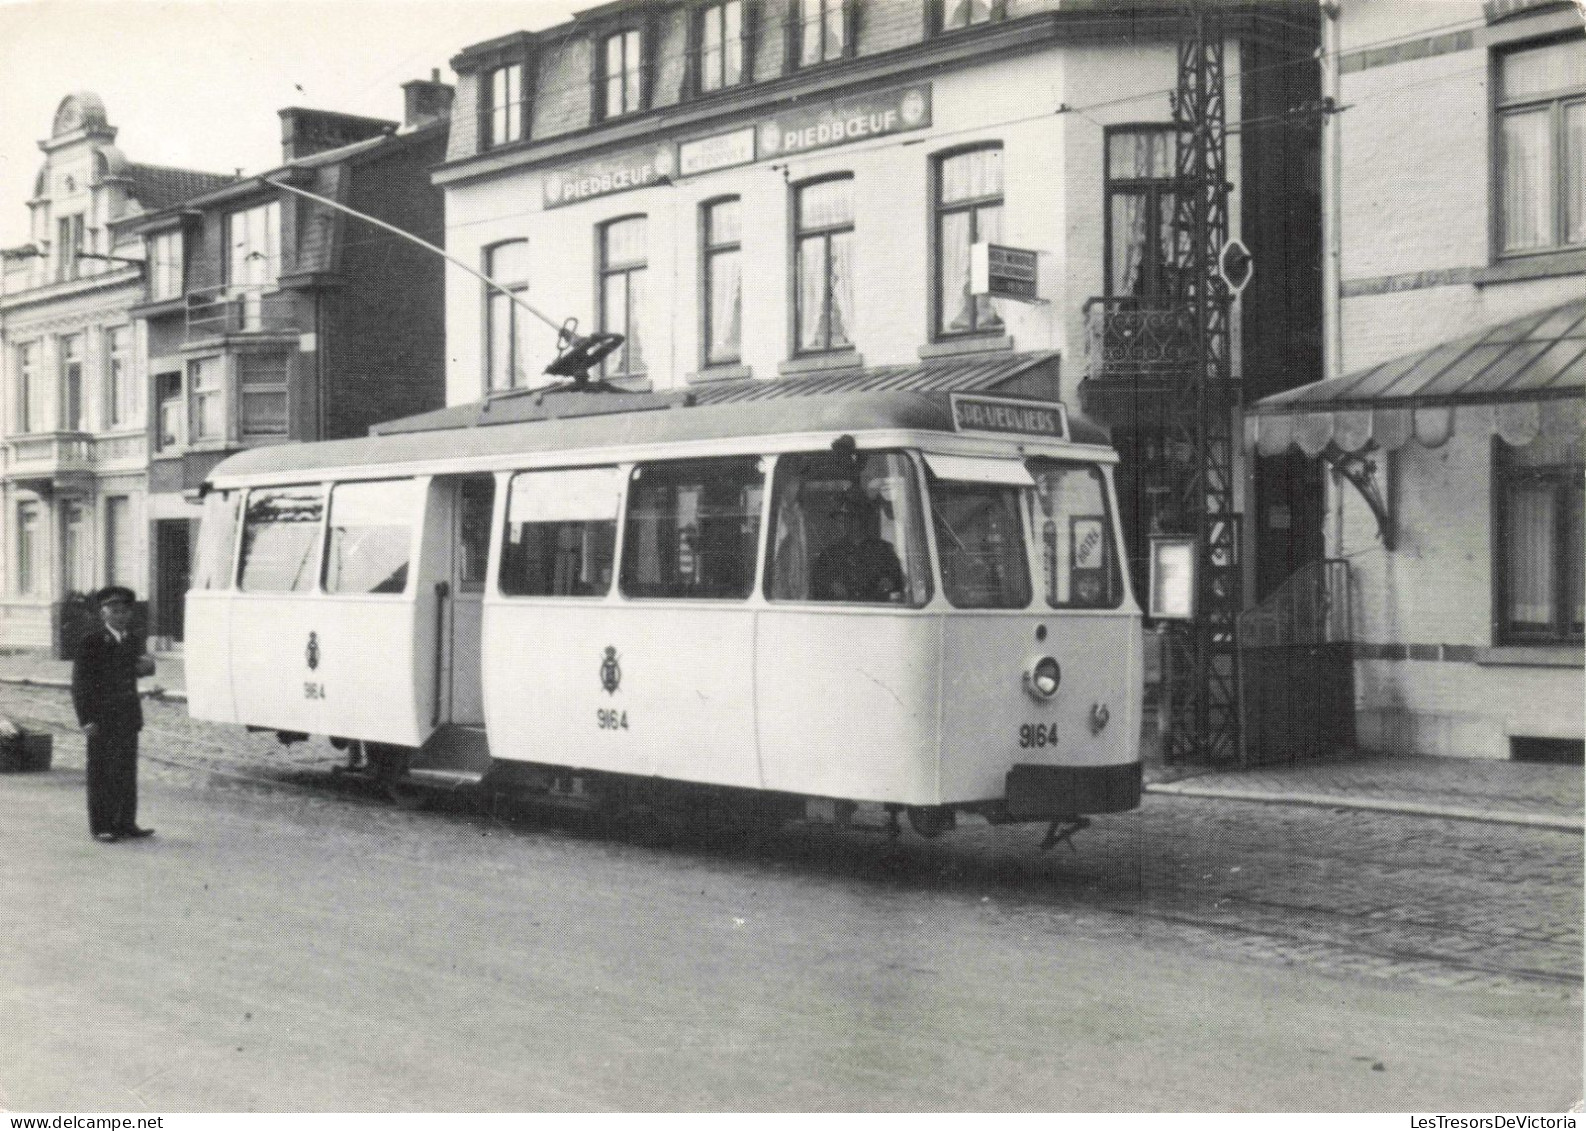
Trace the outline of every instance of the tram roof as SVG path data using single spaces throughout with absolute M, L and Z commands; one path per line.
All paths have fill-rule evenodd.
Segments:
M 457 406 L 376 426 L 371 437 L 255 448 L 232 456 L 213 469 L 210 477 L 268 475 L 342 467 L 371 467 L 530 453 L 608 448 L 803 433 L 902 431 L 955 433 L 949 394 L 967 392 L 1051 401 L 1034 378 L 1056 387 L 1056 353 L 1015 355 L 999 363 L 927 364 L 797 378 L 722 382 L 674 392 L 581 391 L 566 385 Z M 1072 410 L 1068 414 L 1070 443 L 1106 446 L 1110 439 L 1104 427 Z

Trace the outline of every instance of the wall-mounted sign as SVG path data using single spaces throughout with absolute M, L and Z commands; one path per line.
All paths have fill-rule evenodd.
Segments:
M 950 397 L 955 429 L 961 432 L 975 431 L 1002 434 L 1022 434 L 1062 440 L 1068 439 L 1066 408 L 1062 403 L 1018 400 L 996 397 L 951 393 Z
M 1025 301 L 1038 300 L 1038 257 L 1035 251 L 981 242 L 971 245 L 971 292 L 976 295 L 986 295 Z
M 543 184 L 544 208 L 551 209 L 614 193 L 643 188 L 673 174 L 675 165 L 673 145 L 669 144 L 620 153 L 594 161 L 547 173 Z
M 678 168 L 681 175 L 686 176 L 752 163 L 756 158 L 755 142 L 756 132 L 752 125 L 732 132 L 683 142 L 678 145 Z
M 927 83 L 815 106 L 797 108 L 779 114 L 758 126 L 759 154 L 763 157 L 784 156 L 927 127 L 931 124 L 931 86 Z
M 1193 537 L 1167 536 L 1152 536 L 1150 544 L 1149 581 L 1150 596 L 1148 613 L 1152 618 L 1188 620 L 1195 616 L 1195 541 Z

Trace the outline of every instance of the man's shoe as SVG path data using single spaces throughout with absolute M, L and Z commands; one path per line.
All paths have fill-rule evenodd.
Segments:
M 154 835 L 154 830 L 147 828 L 140 828 L 135 826 L 120 831 L 119 836 L 130 839 L 145 838 Z
M 115 843 L 120 839 L 119 835 L 115 833 L 105 832 L 93 834 L 95 840 L 105 843 Z

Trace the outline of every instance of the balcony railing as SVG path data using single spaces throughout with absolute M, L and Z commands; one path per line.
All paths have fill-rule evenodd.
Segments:
M 186 295 L 186 338 L 188 342 L 242 334 L 288 332 L 295 330 L 291 295 L 274 289 L 274 284 L 246 284 L 191 290 Z
M 1091 298 L 1086 304 L 1088 378 L 1094 381 L 1141 381 L 1164 383 L 1190 373 L 1196 359 L 1197 331 L 1193 312 L 1183 306 L 1135 298 Z
M 77 431 L 13 435 L 6 438 L 9 455 L 7 474 L 14 479 L 52 479 L 74 473 L 86 473 L 104 465 L 141 464 L 148 448 L 144 434 L 113 435 L 95 438 Z

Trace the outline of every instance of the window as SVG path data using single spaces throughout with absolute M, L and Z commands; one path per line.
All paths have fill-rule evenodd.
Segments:
M 701 94 L 737 85 L 745 81 L 746 35 L 743 0 L 728 0 L 723 3 L 710 4 L 699 11 L 697 19 L 698 87 Z
M 602 45 L 601 72 L 604 95 L 601 103 L 602 117 L 610 119 L 642 109 L 644 93 L 643 85 L 642 33 L 637 29 L 630 29 L 605 37 Z
M 1586 244 L 1586 40 L 1576 37 L 1506 53 L 1497 57 L 1498 244 L 1501 254 L 1525 253 Z
M 842 58 L 851 53 L 852 29 L 850 25 L 853 0 L 798 0 L 797 66 L 804 67 Z
M 106 395 L 108 422 L 111 427 L 120 427 L 133 423 L 136 411 L 135 395 L 136 389 L 130 370 L 130 327 L 113 327 L 106 332 L 105 341 L 107 360 Z
M 329 593 L 375 594 L 402 594 L 407 587 L 416 515 L 420 497 L 415 479 L 336 484 L 331 491 L 324 587 Z
M 240 299 L 240 330 L 257 332 L 262 326 L 263 292 L 274 288 L 279 274 L 281 253 L 279 202 L 272 202 L 226 216 L 225 281 L 229 296 Z
M 1004 326 L 989 297 L 971 295 L 970 248 L 975 243 L 1000 238 L 1003 203 L 1002 149 L 997 147 L 969 151 L 939 159 L 936 172 L 936 221 L 937 309 L 935 313 L 935 334 L 948 335 L 999 332 Z
M 105 579 L 107 583 L 136 589 L 136 533 L 132 524 L 130 499 L 126 496 L 107 496 L 105 500 L 105 544 L 106 550 Z
M 487 365 L 487 391 L 515 388 L 525 384 L 528 376 L 524 350 L 524 335 L 519 324 L 520 310 L 510 297 L 492 286 L 485 289 Z M 525 239 L 495 245 L 485 250 L 484 273 L 514 295 L 527 293 L 529 276 L 528 243 Z
M 1037 459 L 1028 462 L 1036 488 L 1027 494 L 1030 523 L 1040 548 L 1046 602 L 1053 608 L 1116 608 L 1122 601 L 1122 582 L 1116 554 L 1115 528 L 1110 515 L 1103 473 L 1099 467 Z
M 1173 250 L 1173 224 L 1177 195 L 1176 167 L 1178 134 L 1175 128 L 1167 126 L 1132 126 L 1109 130 L 1106 137 L 1106 220 L 1108 251 L 1104 269 L 1107 295 L 1160 301 L 1174 297 L 1176 290 L 1171 264 L 1178 259 Z
M 507 508 L 507 523 L 500 568 L 500 591 L 509 596 L 595 597 L 609 594 L 614 567 L 617 519 L 622 483 L 621 473 L 615 466 L 521 473 L 511 479 Z
M 599 298 L 601 331 L 624 335 L 624 345 L 604 361 L 602 371 L 605 376 L 628 376 L 645 373 L 641 328 L 643 308 L 645 271 L 647 267 L 646 218 L 639 216 L 612 221 L 599 228 L 600 260 Z
M 158 448 L 165 451 L 186 444 L 185 405 L 182 376 L 180 372 L 156 374 L 155 385 L 158 408 Z
M 899 452 L 868 452 L 855 455 L 824 452 L 780 457 L 776 467 L 770 530 L 771 557 L 765 591 L 771 601 L 832 601 L 922 606 L 931 598 L 931 581 L 917 481 L 907 456 Z
M 61 503 L 61 524 L 63 580 L 65 592 L 82 593 L 92 590 L 93 586 L 89 515 L 86 505 L 80 500 L 68 499 Z
M 703 262 L 705 366 L 735 364 L 741 360 L 742 314 L 741 208 L 738 197 L 705 204 L 703 208 Z
M 753 591 L 763 490 L 762 461 L 752 456 L 641 465 L 633 470 L 629 483 L 621 571 L 621 590 L 627 596 L 649 598 L 744 599 Z
M 944 592 L 949 602 L 957 608 L 1024 608 L 1030 603 L 1031 591 L 1020 510 L 1020 488 L 1008 485 L 932 478 L 931 505 Z
M 277 592 L 308 592 L 314 589 L 319 554 L 321 517 L 324 509 L 323 490 L 318 484 L 253 490 L 249 494 L 243 530 L 239 587 L 246 591 Z
M 238 491 L 211 491 L 203 499 L 198 551 L 190 585 L 195 589 L 227 589 L 231 587 L 233 559 L 242 493 Z
M 17 411 L 18 433 L 27 433 L 41 430 L 43 426 L 43 392 L 37 368 L 39 352 L 38 342 L 21 343 L 17 348 Z
M 17 584 L 19 594 L 29 595 L 36 593 L 39 577 L 38 563 L 39 537 L 39 504 L 30 502 L 18 504 L 17 549 Z
M 244 442 L 265 442 L 286 438 L 289 432 L 288 401 L 289 356 L 284 353 L 241 353 L 236 356 L 239 392 L 241 437 Z
M 82 249 L 84 219 L 81 214 L 61 217 L 57 220 L 56 281 L 69 281 L 77 278 L 79 271 L 79 253 Z
M 1518 449 L 1497 443 L 1495 457 L 1497 475 L 1495 544 L 1499 547 L 1497 609 L 1500 641 L 1514 643 L 1580 642 L 1583 638 L 1583 463 L 1580 437 L 1540 438 Z
M 226 439 L 226 423 L 224 410 L 223 359 L 217 356 L 189 361 L 187 365 L 188 387 L 191 392 L 191 421 L 189 434 L 193 443 Z
M 83 335 L 75 334 L 62 337 L 59 341 L 61 380 L 61 429 L 67 431 L 79 431 L 84 428 L 83 377 L 84 345 Z
M 802 186 L 795 190 L 795 342 L 799 353 L 852 349 L 853 296 L 852 271 L 854 251 L 853 182 L 851 176 Z
M 1000 20 L 1005 16 L 1005 0 L 935 0 L 938 28 L 942 30 L 959 29 Z
M 457 548 L 456 576 L 459 593 L 483 593 L 487 576 L 496 481 L 490 473 L 466 476 L 460 481 L 455 512 L 455 544 Z
M 525 136 L 526 116 L 526 102 L 524 88 L 524 67 L 522 63 L 510 63 L 487 72 L 485 83 L 486 148 L 493 148 L 522 140 Z
M 167 231 L 148 237 L 147 256 L 149 276 L 149 297 L 152 302 L 179 297 L 184 291 L 183 237 L 180 231 Z

